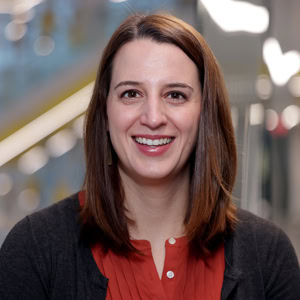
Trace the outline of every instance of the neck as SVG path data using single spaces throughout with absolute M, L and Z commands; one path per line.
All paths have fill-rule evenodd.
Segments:
M 178 237 L 184 235 L 184 221 L 187 205 L 189 189 L 189 168 L 171 180 L 162 180 L 153 184 L 146 184 L 138 183 L 132 179 L 120 170 L 120 174 L 124 188 L 125 196 L 125 206 L 128 211 L 128 216 L 134 223 L 133 225 L 129 224 L 129 232 L 132 239 L 144 239 L 150 241 L 152 244 L 161 243 L 170 237 Z

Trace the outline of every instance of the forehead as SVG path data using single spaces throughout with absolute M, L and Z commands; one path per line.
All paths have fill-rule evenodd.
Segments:
M 166 43 L 158 43 L 149 39 L 137 39 L 126 44 L 120 48 L 114 59 L 113 65 L 112 80 L 128 80 L 128 79 L 141 81 L 154 80 L 171 80 L 188 81 L 198 83 L 198 72 L 197 67 L 193 61 L 178 47 L 174 45 Z

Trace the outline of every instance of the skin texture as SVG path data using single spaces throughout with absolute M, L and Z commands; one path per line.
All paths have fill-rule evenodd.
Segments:
M 128 210 L 129 217 L 135 221 L 135 226 L 129 229 L 132 239 L 147 239 L 151 244 L 153 257 L 160 277 L 162 273 L 165 254 L 164 245 L 166 239 L 184 234 L 183 221 L 188 197 L 189 177 L 189 166 L 187 162 L 195 144 L 200 116 L 201 91 L 197 67 L 181 49 L 173 45 L 167 44 L 159 44 L 148 39 L 140 39 L 125 44 L 116 55 L 113 65 L 112 78 L 107 103 L 108 129 L 113 147 L 119 158 L 119 170 L 125 193 L 125 205 Z M 162 151 L 160 147 L 141 146 L 133 139 L 137 136 L 142 136 L 151 139 L 157 137 L 171 137 L 173 142 Z
M 114 60 L 112 77 L 109 95 L 107 112 L 108 116 L 110 137 L 114 148 L 120 159 L 120 168 L 131 177 L 138 177 L 139 182 L 157 179 L 161 180 L 167 177 L 177 176 L 184 166 L 190 154 L 195 143 L 200 115 L 200 106 L 201 94 L 197 68 L 181 49 L 169 44 L 160 44 L 147 40 L 137 40 L 127 44 L 121 48 Z M 162 155 L 154 157 L 148 157 L 139 151 L 135 142 L 131 137 L 140 135 L 161 135 L 175 137 L 170 149 Z M 180 87 L 168 87 L 167 84 L 181 83 L 189 86 L 193 89 Z M 137 82 L 138 85 L 128 84 L 120 86 L 120 82 L 129 81 Z M 179 93 L 185 94 L 187 99 L 183 98 Z M 125 94 L 124 91 L 132 91 Z

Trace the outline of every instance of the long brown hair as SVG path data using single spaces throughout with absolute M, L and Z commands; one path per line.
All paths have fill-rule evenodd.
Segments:
M 169 15 L 156 14 L 154 15 L 134 15 L 127 18 L 117 29 L 108 43 L 103 53 L 98 72 L 92 97 L 86 116 L 85 133 L 86 170 L 85 185 L 85 202 L 81 210 L 81 219 L 84 238 L 88 239 L 90 243 L 100 241 L 104 247 L 120 254 L 124 255 L 137 250 L 131 245 L 123 203 L 124 193 L 118 170 L 116 153 L 112 150 L 112 165 L 108 165 L 110 141 L 107 131 L 107 121 L 106 104 L 112 73 L 112 67 L 115 55 L 123 45 L 136 39 L 150 39 L 155 42 L 172 44 L 182 49 L 197 66 L 202 93 L 201 114 L 196 145 L 191 157 L 190 194 L 185 220 L 186 235 L 198 254 L 205 255 L 218 246 L 225 236 L 233 230 L 236 219 L 236 209 L 232 201 L 232 191 L 236 174 L 237 159 L 234 132 L 232 124 L 228 98 L 222 75 L 217 62 L 212 52 L 202 36 L 191 26 L 181 20 Z

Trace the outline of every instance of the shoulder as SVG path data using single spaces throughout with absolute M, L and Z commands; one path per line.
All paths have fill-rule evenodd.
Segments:
M 241 235 L 245 238 L 253 238 L 254 235 L 257 238 L 273 238 L 282 232 L 280 228 L 272 222 L 257 216 L 252 213 L 242 209 L 238 209 L 237 214 L 238 221 L 237 222 L 236 230 L 235 235 Z
M 26 217 L 17 223 L 9 233 L 4 242 L 0 250 L 0 299 L 15 299 L 22 293 L 24 299 L 48 299 L 50 294 L 56 292 L 62 293 L 64 279 L 74 283 L 76 280 L 76 271 L 79 267 L 75 265 L 78 257 L 78 243 L 80 230 L 79 219 L 79 205 L 77 195 L 73 195 L 47 208 Z M 2 293 L 7 296 L 1 297 Z M 55 285 L 57 289 L 52 289 Z
M 27 216 L 27 221 L 36 229 L 42 228 L 47 228 L 48 232 L 55 231 L 55 232 L 59 229 L 60 232 L 67 229 L 71 227 L 75 228 L 78 224 L 79 218 L 79 207 L 78 194 L 75 194 L 58 202 L 46 208 Z
M 270 259 L 270 255 L 283 249 L 292 255 L 296 254 L 289 238 L 285 232 L 277 225 L 271 221 L 262 218 L 242 209 L 238 209 L 237 218 L 238 216 L 238 221 L 234 235 L 235 239 L 239 242 L 240 247 L 243 245 L 248 252 L 253 246 L 261 255 L 266 254 Z
M 249 212 L 239 209 L 237 213 L 238 220 L 235 231 L 231 235 L 225 242 L 225 255 L 227 268 L 234 271 L 232 274 L 239 274 L 243 280 L 243 286 L 248 286 L 252 291 L 254 286 L 258 289 L 260 288 L 272 299 L 296 299 L 300 293 L 300 272 L 298 260 L 294 249 L 288 236 L 276 225 Z M 292 290 L 296 297 L 290 297 Z
M 67 198 L 46 208 L 27 216 L 16 224 L 9 233 L 3 245 L 4 250 L 8 244 L 10 248 L 16 245 L 28 244 L 35 245 L 39 248 L 50 249 L 51 244 L 58 244 L 70 239 L 75 236 L 74 233 L 78 232 L 78 237 L 80 232 L 79 217 L 79 203 L 77 193 Z
M 284 249 L 292 254 L 295 254 L 295 252 L 288 237 L 284 231 L 271 221 L 262 218 L 242 209 L 238 209 L 237 215 L 238 219 L 235 231 L 231 237 L 231 244 L 234 251 L 239 251 L 242 256 L 244 252 L 246 252 L 253 255 L 259 253 L 261 259 L 268 259 L 263 255 L 267 255 L 270 259 L 270 255 L 274 254 L 278 251 Z

